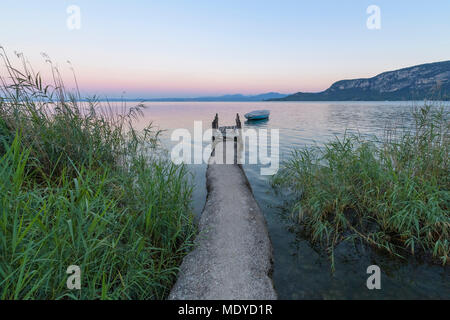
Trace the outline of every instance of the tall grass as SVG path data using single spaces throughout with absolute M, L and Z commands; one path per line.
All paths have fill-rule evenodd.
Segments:
M 54 79 L 50 85 L 44 85 L 41 76 L 35 73 L 20 55 L 21 67 L 17 69 L 2 49 L 2 56 L 6 72 L 0 80 L 0 299 L 162 299 L 167 295 L 174 280 L 181 260 L 191 246 L 194 233 L 190 201 L 192 189 L 188 182 L 186 168 L 170 162 L 158 145 L 158 134 L 150 126 L 139 132 L 134 129 L 134 122 L 142 113 L 142 104 L 128 109 L 124 104 L 119 110 L 100 107 L 96 99 L 82 100 L 78 90 L 73 94 L 66 90 L 57 69 L 49 62 Z M 71 264 L 81 267 L 81 290 L 69 290 L 66 285 L 67 277 L 66 270 Z
M 408 254 L 422 254 L 432 257 L 444 265 L 449 262 L 450 248 L 450 216 L 449 212 L 450 186 L 449 164 L 450 136 L 449 114 L 448 109 L 427 106 L 412 110 L 413 126 L 402 129 L 386 129 L 384 137 L 370 141 L 358 135 L 345 135 L 342 139 L 337 138 L 325 144 L 324 148 L 318 147 L 295 150 L 291 158 L 283 164 L 283 168 L 273 180 L 274 187 L 294 191 L 294 201 L 289 205 L 291 211 L 310 236 L 311 240 L 321 245 L 328 250 L 334 267 L 334 249 L 342 241 L 357 239 L 395 255 L 403 257 Z

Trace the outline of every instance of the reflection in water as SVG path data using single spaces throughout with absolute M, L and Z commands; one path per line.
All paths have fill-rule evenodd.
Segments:
M 268 117 L 267 119 L 253 120 L 249 120 L 245 121 L 245 125 L 248 127 L 266 127 L 265 124 L 269 121 Z
M 305 238 L 295 223 L 288 218 L 289 214 L 279 209 L 283 203 L 283 199 L 272 191 L 270 184 L 270 177 L 260 175 L 259 165 L 243 165 L 256 198 L 266 218 L 274 250 L 274 282 L 280 299 L 348 299 L 443 298 L 450 298 L 449 268 L 432 265 L 412 259 L 408 261 L 401 261 L 364 247 L 353 248 L 348 242 L 337 247 L 336 273 L 331 274 L 329 261 L 326 254 L 311 245 Z M 162 135 L 163 143 L 169 147 L 175 143 L 170 141 L 170 133 L 177 128 L 193 129 L 195 121 L 202 121 L 203 130 L 210 129 L 214 114 L 219 113 L 219 125 L 234 125 L 236 113 L 242 115 L 262 106 L 272 111 L 270 121 L 260 122 L 244 122 L 244 128 L 280 129 L 280 161 L 287 159 L 293 149 L 314 145 L 320 145 L 336 136 L 341 136 L 346 130 L 366 136 L 382 135 L 384 128 L 391 125 L 409 125 L 413 119 L 408 118 L 411 108 L 421 103 L 405 102 L 255 102 L 200 102 L 196 103 L 184 102 L 182 103 L 146 103 L 145 119 L 139 124 L 143 127 L 151 121 L 158 127 L 166 130 Z M 190 166 L 196 186 L 193 197 L 194 209 L 197 214 L 201 213 L 206 198 L 205 179 L 206 164 Z M 379 265 L 382 271 L 381 290 L 368 290 L 366 286 L 367 275 L 366 268 L 373 264 Z

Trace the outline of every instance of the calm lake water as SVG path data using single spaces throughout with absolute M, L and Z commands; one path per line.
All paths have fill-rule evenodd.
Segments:
M 302 236 L 296 224 L 291 221 L 288 214 L 280 209 L 283 200 L 272 191 L 270 184 L 270 177 L 260 175 L 260 167 L 256 165 L 243 165 L 252 187 L 255 197 L 265 216 L 274 250 L 274 267 L 273 280 L 280 299 L 407 299 L 450 298 L 450 268 L 410 259 L 406 262 L 369 249 L 356 249 L 349 245 L 340 245 L 336 257 L 336 270 L 332 274 L 329 257 L 320 250 L 311 246 L 307 239 Z M 192 131 L 195 121 L 202 121 L 204 130 L 210 128 L 215 113 L 219 113 L 219 125 L 233 125 L 236 113 L 240 114 L 244 123 L 243 115 L 251 110 L 264 109 L 271 110 L 270 121 L 257 124 L 244 124 L 244 127 L 280 129 L 280 162 L 288 157 L 293 149 L 327 142 L 335 136 L 342 136 L 345 130 L 359 133 L 363 135 L 382 135 L 383 129 L 388 125 L 408 125 L 412 120 L 408 117 L 413 106 L 420 106 L 421 102 L 211 102 L 188 102 L 172 103 L 157 103 L 146 103 L 145 118 L 139 122 L 142 127 L 152 121 L 155 126 L 165 130 L 162 136 L 162 143 L 169 148 L 176 142 L 170 142 L 170 134 L 174 129 L 185 128 Z M 188 166 L 193 173 L 196 186 L 193 197 L 193 203 L 196 214 L 200 215 L 206 199 L 205 174 L 206 164 Z M 368 290 L 366 286 L 367 275 L 366 268 L 373 264 L 380 266 L 382 273 L 381 290 Z

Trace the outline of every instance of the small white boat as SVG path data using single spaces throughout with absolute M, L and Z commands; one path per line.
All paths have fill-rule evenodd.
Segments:
M 253 111 L 244 115 L 246 119 L 251 120 L 259 120 L 268 119 L 270 114 L 270 111 L 268 110 L 257 110 Z

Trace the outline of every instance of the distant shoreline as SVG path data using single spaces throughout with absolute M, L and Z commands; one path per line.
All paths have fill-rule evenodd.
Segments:
M 387 103 L 396 102 L 419 102 L 423 103 L 424 99 L 408 100 L 303 100 L 299 101 L 291 100 L 272 100 L 250 101 L 224 101 L 220 100 L 210 101 L 190 101 L 168 100 L 161 101 L 157 100 L 135 99 L 102 99 L 96 101 L 101 102 L 139 102 L 144 103 L 148 102 L 157 103 L 168 103 L 172 102 L 181 103 L 211 103 L 215 102 L 240 103 L 258 103 L 271 102 L 292 103 L 307 102 L 328 103 L 345 102 L 349 103 L 366 102 L 389 102 Z M 450 100 L 430 100 L 425 101 L 440 102 L 450 102 Z M 79 100 L 82 101 L 88 101 L 86 100 Z

